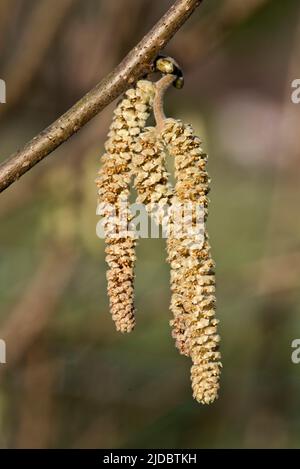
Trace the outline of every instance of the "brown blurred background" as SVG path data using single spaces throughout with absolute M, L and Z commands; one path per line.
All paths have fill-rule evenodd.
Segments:
M 186 85 L 182 91 L 172 89 L 168 94 L 166 108 L 168 114 L 192 122 L 204 142 L 210 157 L 209 166 L 212 182 L 209 227 L 214 256 L 217 262 L 218 314 L 221 321 L 222 347 L 224 367 L 220 397 L 217 403 L 205 408 L 192 400 L 189 379 L 190 361 L 178 354 L 169 331 L 169 279 L 164 240 L 143 240 L 139 243 L 136 285 L 137 327 L 132 335 L 120 336 L 115 331 L 108 311 L 103 241 L 96 237 L 96 193 L 94 181 L 113 106 L 109 107 L 69 141 L 0 196 L 0 338 L 7 342 L 7 365 L 0 365 L 0 447 L 18 448 L 29 447 L 105 448 L 300 447 L 300 366 L 291 363 L 291 341 L 300 337 L 300 295 L 299 148 L 300 106 L 291 103 L 291 81 L 300 77 L 300 9 L 297 0 L 212 0 L 205 2 L 170 43 L 165 52 L 175 58 L 183 67 Z M 0 77 L 7 82 L 7 104 L 0 104 L 0 160 L 17 149 L 67 109 L 116 65 L 171 4 L 170 0 L 0 0 Z

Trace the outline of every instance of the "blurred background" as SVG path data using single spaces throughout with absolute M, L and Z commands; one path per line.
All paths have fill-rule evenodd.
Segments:
M 0 336 L 7 344 L 7 365 L 0 365 L 0 448 L 157 448 L 248 447 L 289 448 L 300 446 L 300 367 L 291 362 L 291 340 L 300 337 L 300 301 L 299 140 L 300 106 L 291 103 L 291 81 L 300 77 L 300 6 L 297 0 L 213 0 L 205 2 L 171 41 L 165 51 L 179 62 L 184 70 L 186 86 L 181 90 L 170 89 L 166 104 L 167 114 L 192 122 L 209 154 L 209 170 L 212 180 L 209 228 L 214 257 L 217 263 L 218 315 L 221 321 L 222 349 L 224 367 L 219 401 L 209 407 L 202 406 L 193 401 L 189 381 L 190 360 L 178 354 L 169 331 L 169 272 L 165 260 L 165 240 L 140 240 L 136 273 L 137 328 L 130 336 L 116 333 L 108 309 L 103 241 L 96 237 L 96 191 L 94 181 L 114 105 L 110 106 L 83 129 L 0 196 Z M 0 0 L 0 77 L 7 83 L 7 104 L 0 104 L 0 161 L 20 147 L 67 109 L 116 65 L 171 4 L 171 0 Z

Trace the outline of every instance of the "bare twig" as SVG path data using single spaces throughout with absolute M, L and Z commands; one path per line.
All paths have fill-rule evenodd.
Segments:
M 94 47 L 87 61 L 83 63 L 84 74 L 86 78 L 85 84 L 95 82 L 99 65 L 102 64 L 103 72 L 106 73 L 112 68 L 113 64 L 118 63 L 121 58 L 120 48 L 124 46 L 124 39 L 131 38 L 132 30 L 136 31 L 136 21 L 139 21 L 141 10 L 141 4 L 145 8 L 146 3 L 139 0 L 129 0 L 129 5 L 125 2 L 104 2 L 103 7 L 105 9 L 100 29 L 98 23 L 98 19 L 96 17 L 98 41 L 97 47 Z M 80 163 L 89 152 L 88 150 L 103 140 L 107 133 L 107 128 L 111 117 L 109 106 L 101 114 L 98 119 L 89 125 L 80 139 L 73 139 L 69 141 L 67 149 L 67 155 L 65 159 L 65 164 L 70 164 L 71 168 L 75 166 L 80 170 Z M 24 178 L 20 184 L 17 191 L 8 191 L 2 195 L 2 202 L 0 205 L 0 219 L 10 213 L 31 202 L 34 197 L 36 191 L 43 187 L 47 174 L 47 168 L 40 167 L 34 174 L 33 178 Z M 135 15 L 130 18 L 130 27 L 124 25 L 115 32 L 112 40 L 111 32 L 114 24 L 120 22 L 129 7 L 135 9 Z M 0 26 L 2 19 L 1 15 L 3 7 L 0 1 Z M 96 41 L 96 35 L 93 34 L 88 40 Z M 70 71 L 70 76 L 74 76 L 75 69 Z M 74 29 L 74 23 L 71 21 L 69 27 Z M 74 62 L 78 68 L 77 60 L 74 57 Z M 107 50 L 111 51 L 107 58 Z M 87 46 L 86 40 L 83 47 Z
M 177 0 L 173 5 L 140 42 L 112 72 L 62 116 L 32 140 L 20 151 L 13 155 L 0 165 L 0 192 L 9 186 L 41 160 L 49 154 L 76 132 L 138 79 L 138 78 L 150 71 L 150 65 L 157 54 L 167 43 L 203 0 Z

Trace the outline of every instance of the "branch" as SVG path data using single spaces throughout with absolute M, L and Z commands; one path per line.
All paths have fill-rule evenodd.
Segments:
M 176 0 L 173 5 L 140 42 L 137 46 L 133 48 L 118 66 L 105 78 L 56 121 L 25 145 L 23 149 L 14 154 L 0 165 L 0 193 L 4 190 L 41 160 L 47 156 L 76 132 L 142 76 L 150 71 L 150 65 L 156 56 L 200 4 L 203 0 Z

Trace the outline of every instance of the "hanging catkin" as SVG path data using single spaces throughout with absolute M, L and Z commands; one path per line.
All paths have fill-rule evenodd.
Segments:
M 102 165 L 99 171 L 96 182 L 98 190 L 98 204 L 102 204 L 101 213 L 104 217 L 104 227 L 106 247 L 106 260 L 109 267 L 107 274 L 109 300 L 111 313 L 117 329 L 122 332 L 129 332 L 133 329 L 135 324 L 133 283 L 134 282 L 135 246 L 136 242 L 135 236 L 130 229 L 131 214 L 128 205 L 129 189 L 132 172 L 132 149 L 141 130 L 145 125 L 151 109 L 154 92 L 154 85 L 146 80 L 142 80 L 137 83 L 135 88 L 129 89 L 115 110 L 113 119 L 105 146 L 106 151 L 101 160 Z M 116 227 L 117 233 L 112 234 Z
M 201 403 L 211 403 L 217 398 L 218 394 L 221 363 L 218 348 L 220 338 L 217 332 L 218 321 L 215 317 L 215 286 L 214 263 L 211 257 L 208 235 L 205 229 L 201 246 L 196 245 L 193 237 L 185 233 L 179 236 L 170 236 L 168 247 L 169 261 L 171 265 L 171 282 L 173 293 L 171 306 L 174 316 L 172 323 L 174 336 L 181 351 L 192 358 L 191 378 L 194 398 Z M 206 169 L 207 156 L 202 150 L 200 141 L 194 134 L 192 127 L 174 119 L 167 119 L 162 130 L 162 137 L 170 154 L 175 160 L 175 173 L 176 181 L 174 201 L 184 207 L 188 204 L 200 204 L 204 210 L 206 220 L 208 201 L 207 194 L 209 190 L 209 179 Z M 192 226 L 194 221 L 192 217 Z

